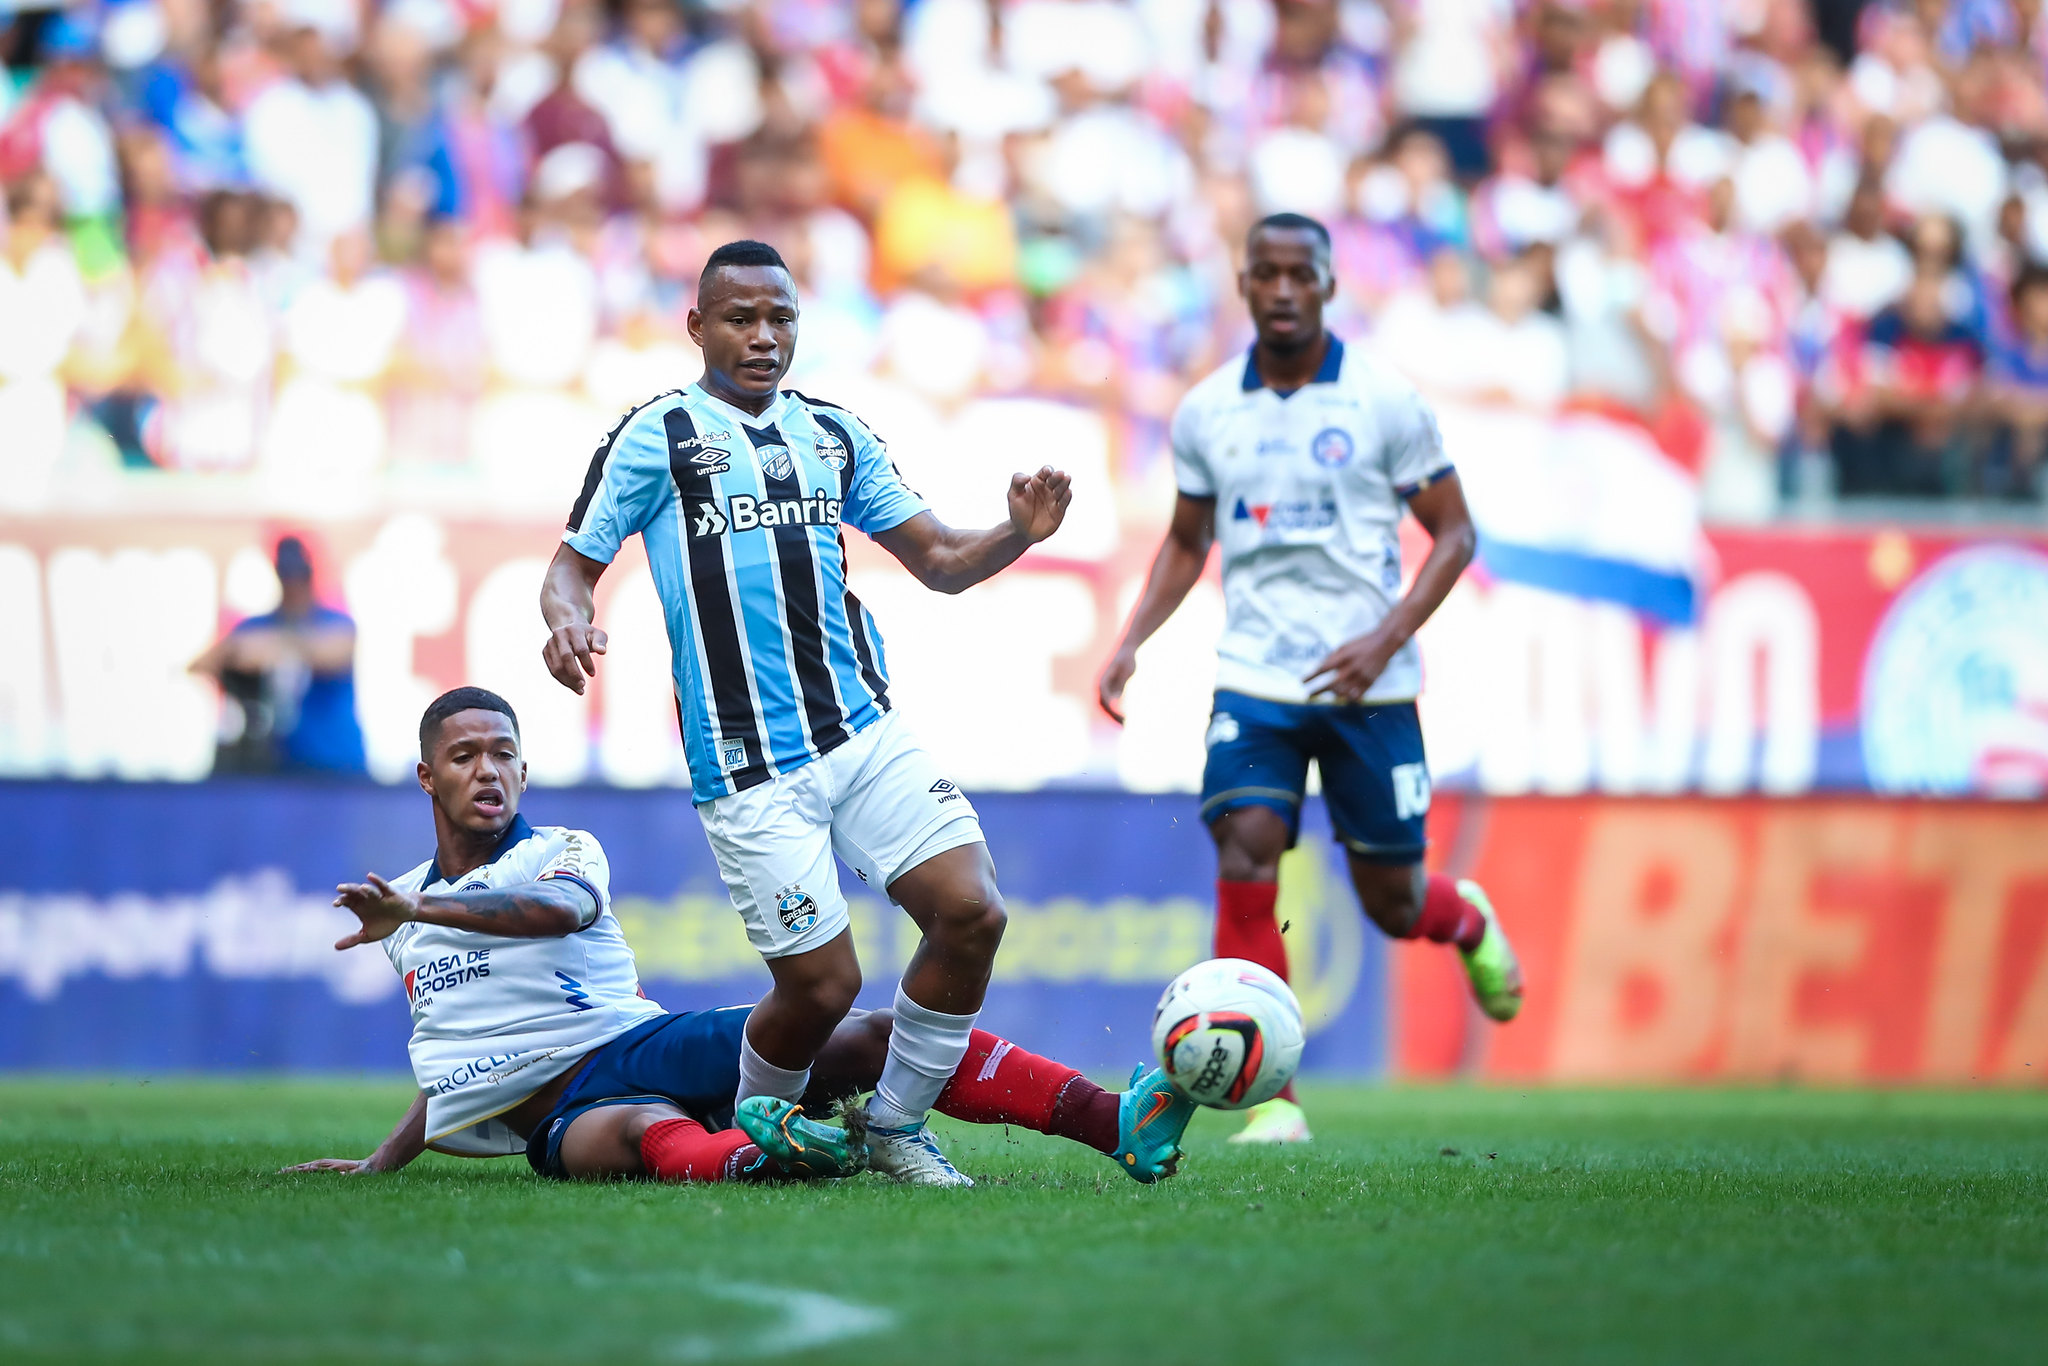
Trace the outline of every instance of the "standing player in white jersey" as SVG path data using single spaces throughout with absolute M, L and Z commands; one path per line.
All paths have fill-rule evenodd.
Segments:
M 891 711 L 883 643 L 872 619 L 847 587 L 842 524 L 869 534 L 929 588 L 955 594 L 993 575 L 1059 528 L 1072 494 L 1067 476 L 1049 467 L 1010 481 L 1008 523 L 980 532 L 946 528 L 902 482 L 880 442 L 851 412 L 778 387 L 794 356 L 799 309 L 791 276 L 771 246 L 738 241 L 711 253 L 687 324 L 704 357 L 702 379 L 632 410 L 599 446 L 542 589 L 548 669 L 580 694 L 607 639 L 593 623 L 595 585 L 628 536 L 641 535 L 667 620 L 680 718 L 697 807 L 728 890 L 775 983 L 746 1026 L 741 1095 L 802 1096 L 815 1058 L 851 1006 L 862 982 L 833 853 L 906 909 L 924 935 L 896 993 L 889 1059 L 870 1107 L 875 1168 L 918 1184 L 972 1185 L 945 1161 L 923 1119 L 966 1051 L 1006 920 L 993 866 L 971 805 Z
M 1258 335 L 1248 355 L 1213 372 L 1185 396 L 1170 425 L 1178 492 L 1173 518 L 1139 601 L 1099 684 L 1100 703 L 1115 720 L 1141 644 L 1167 620 L 1199 579 L 1212 544 L 1221 542 L 1226 610 L 1200 807 L 1220 855 L 1215 954 L 1247 958 L 1286 975 L 1286 952 L 1275 917 L 1278 861 L 1296 839 L 1308 763 L 1317 762 L 1328 807 L 1364 911 L 1387 935 L 1456 945 L 1481 1008 L 1496 1021 L 1513 1019 L 1523 998 L 1519 965 L 1483 892 L 1475 883 L 1426 874 L 1423 861 L 1430 787 L 1415 703 L 1422 672 L 1413 634 L 1441 603 L 1474 553 L 1476 533 L 1432 414 L 1405 380 L 1325 331 L 1322 310 L 1335 291 L 1327 229 L 1303 215 L 1278 213 L 1253 226 L 1239 283 Z M 1299 1142 L 1311 1135 L 1291 1088 L 1253 1112 L 1236 1142 Z M 1430 552 L 1403 595 L 1398 530 L 1404 504 L 1434 539 Z

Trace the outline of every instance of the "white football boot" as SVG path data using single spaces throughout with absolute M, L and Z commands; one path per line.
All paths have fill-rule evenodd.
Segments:
M 889 1176 L 900 1183 L 922 1186 L 961 1188 L 972 1187 L 975 1183 L 953 1166 L 940 1149 L 935 1137 L 927 1125 L 921 1124 L 893 1129 L 870 1124 L 866 1131 L 869 1169 Z

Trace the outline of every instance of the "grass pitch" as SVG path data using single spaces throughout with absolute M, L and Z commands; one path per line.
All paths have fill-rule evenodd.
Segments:
M 827 1188 L 579 1187 L 539 1183 L 518 1159 L 473 1163 L 431 1155 L 394 1177 L 276 1176 L 282 1163 L 367 1152 L 407 1101 L 403 1085 L 377 1081 L 0 1080 L 0 1357 L 10 1362 L 648 1363 L 674 1361 L 1190 1363 L 1469 1362 L 1985 1362 L 2042 1359 L 2048 1328 L 2048 1095 L 1806 1092 L 1531 1092 L 1313 1087 L 1304 1095 L 1319 1135 L 1312 1150 L 1246 1152 L 1225 1147 L 1230 1117 L 1199 1116 L 1182 1177 L 1141 1189 L 1093 1154 L 1040 1136 L 951 1126 L 955 1157 L 984 1184 L 967 1193 L 899 1189 L 871 1177 Z

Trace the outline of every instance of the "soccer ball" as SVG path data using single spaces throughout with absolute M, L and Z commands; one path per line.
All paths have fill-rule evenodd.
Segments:
M 1201 962 L 1175 978 L 1162 995 L 1153 1022 L 1153 1049 L 1168 1077 L 1181 1092 L 1202 1105 L 1231 1110 L 1247 1108 L 1272 1098 L 1291 1080 L 1298 1066 L 1305 1038 L 1300 1006 L 1287 984 L 1273 972 L 1248 960 L 1225 958 Z

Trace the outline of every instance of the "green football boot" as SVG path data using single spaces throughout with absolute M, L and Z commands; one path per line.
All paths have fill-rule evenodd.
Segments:
M 1291 1100 L 1277 1097 L 1245 1110 L 1246 1125 L 1226 1141 L 1240 1145 L 1271 1145 L 1304 1144 L 1312 1141 L 1313 1136 L 1301 1105 Z
M 1182 1153 L 1178 1144 L 1196 1108 L 1196 1103 L 1174 1088 L 1161 1069 L 1140 1064 L 1134 1070 L 1129 1088 L 1120 1096 L 1118 1108 L 1119 1144 L 1111 1158 L 1121 1171 L 1143 1185 L 1174 1175 Z
M 1455 883 L 1459 895 L 1482 914 L 1486 930 L 1479 943 L 1470 950 L 1460 950 L 1473 994 L 1484 1013 L 1497 1022 L 1506 1022 L 1515 1018 L 1522 1006 L 1524 994 L 1523 978 L 1517 957 L 1484 890 L 1475 881 L 1464 879 Z
M 801 1179 L 836 1178 L 855 1175 L 867 1167 L 866 1143 L 843 1127 L 814 1120 L 803 1114 L 803 1106 L 773 1097 L 751 1096 L 738 1105 L 734 1121 L 763 1152 L 790 1175 Z

